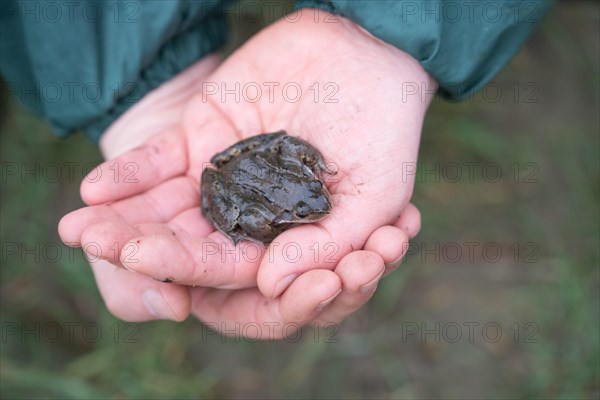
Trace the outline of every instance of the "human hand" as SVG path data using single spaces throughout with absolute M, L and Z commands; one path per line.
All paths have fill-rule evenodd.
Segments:
M 378 280 L 385 264 L 398 264 L 408 234 L 393 224 L 404 226 L 402 212 L 410 198 L 413 182 L 401 176 L 404 163 L 415 163 L 422 120 L 428 103 L 419 97 L 403 98 L 404 82 L 434 84 L 418 63 L 407 55 L 379 41 L 350 22 L 342 19 L 333 24 L 313 23 L 312 13 L 294 23 L 281 21 L 262 32 L 220 66 L 209 79 L 219 87 L 224 82 L 229 89 L 249 83 L 279 82 L 281 86 L 291 82 L 300 85 L 303 95 L 295 102 L 264 96 L 254 103 L 216 100 L 205 93 L 195 96 L 188 106 L 181 125 L 170 126 L 138 148 L 100 166 L 105 172 L 110 165 L 123 167 L 128 163 L 137 166 L 136 183 L 115 182 L 106 175 L 94 183 L 83 181 L 82 197 L 91 206 L 66 216 L 59 228 L 64 241 L 87 246 L 88 253 L 104 258 L 93 267 L 102 293 L 112 312 L 123 319 L 136 321 L 161 317 L 183 320 L 191 308 L 204 321 L 281 320 L 309 321 L 320 316 L 338 320 L 364 301 L 365 296 L 354 296 L 354 303 L 348 298 L 354 283 L 367 283 L 367 278 Z M 247 136 L 279 129 L 302 136 L 320 149 L 326 160 L 337 164 L 338 172 L 330 186 L 334 204 L 332 215 L 319 223 L 294 228 L 277 237 L 277 243 L 294 243 L 307 255 L 314 255 L 311 246 L 318 245 L 323 254 L 326 243 L 332 243 L 337 250 L 330 263 L 322 257 L 303 257 L 296 262 L 289 262 L 283 253 L 257 260 L 242 259 L 238 262 L 227 256 L 234 246 L 200 217 L 198 181 L 203 166 L 214 153 Z M 337 103 L 325 103 L 323 97 L 315 99 L 310 87 L 316 83 L 322 91 L 327 83 L 335 84 Z M 140 299 L 153 296 L 164 306 L 154 316 Z M 338 293 L 343 290 L 325 312 L 316 310 L 318 304 Z M 407 219 L 419 220 L 417 209 L 407 208 Z M 275 284 L 289 275 L 298 277 L 287 281 L 288 287 Z M 150 278 L 173 280 L 181 285 L 167 285 Z M 122 269 L 108 268 L 107 263 L 123 266 L 139 274 Z M 218 289 L 189 288 L 185 285 L 209 286 Z M 419 226 L 408 224 L 408 230 L 416 233 Z M 135 248 L 135 258 L 124 250 Z M 215 254 L 207 254 L 207 248 L 220 250 Z M 355 281 L 344 278 L 344 269 Z M 261 289 L 232 290 L 256 286 Z M 326 15 L 318 11 L 320 22 Z M 363 248 L 369 252 L 352 252 Z

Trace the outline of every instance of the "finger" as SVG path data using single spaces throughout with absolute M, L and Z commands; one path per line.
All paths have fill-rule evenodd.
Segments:
M 409 203 L 393 225 L 405 231 L 410 239 L 414 238 L 419 232 L 421 227 L 421 215 L 419 210 L 413 203 Z
M 362 249 L 369 234 L 379 227 L 391 223 L 384 218 L 392 211 L 382 208 L 372 207 L 371 199 L 348 199 L 348 196 L 341 195 L 335 197 L 333 211 L 326 219 L 318 223 L 295 227 L 279 235 L 269 248 L 270 257 L 263 260 L 258 270 L 257 283 L 260 290 L 267 297 L 277 297 L 298 276 L 306 271 L 317 268 L 333 269 L 344 256 L 354 250 Z M 411 218 L 405 219 L 405 224 L 411 232 L 417 232 L 420 215 L 415 207 L 411 207 L 407 210 Z M 288 255 L 290 250 L 298 256 L 293 258 Z
M 341 291 L 341 281 L 334 272 L 326 270 L 312 270 L 299 277 L 280 298 L 274 299 L 265 298 L 256 288 L 240 290 L 221 290 L 209 288 L 192 288 L 192 313 L 208 326 L 227 335 L 239 335 L 254 339 L 270 340 L 282 338 L 294 334 L 300 327 L 313 320 L 319 313 L 324 306 L 332 302 Z
M 339 296 L 342 291 L 342 283 L 338 275 L 331 271 L 327 270 L 317 269 L 305 273 L 298 277 L 281 296 L 280 312 L 285 321 L 291 321 L 303 325 L 313 320 Z
M 129 224 L 124 221 L 103 221 L 92 225 L 85 229 L 81 235 L 81 246 L 88 255 L 95 258 L 104 260 L 116 266 L 122 267 L 120 261 L 121 253 L 125 244 L 132 238 L 142 235 L 140 229 Z
M 70 246 L 81 246 L 81 237 L 84 230 L 95 224 L 108 221 L 125 223 L 125 219 L 113 209 L 107 205 L 100 205 L 102 206 L 83 207 L 68 214 L 61 218 L 58 225 L 59 236 L 64 243 Z
M 404 256 L 408 250 L 409 242 L 407 233 L 401 229 L 394 226 L 383 226 L 372 233 L 365 244 L 364 249 L 378 254 L 384 261 L 386 270 L 386 274 L 397 268 L 402 262 Z
M 187 157 L 185 141 L 179 128 L 175 127 L 151 137 L 145 144 L 114 159 L 104 162 L 90 172 L 82 182 L 80 190 L 83 201 L 89 206 L 122 199 L 146 191 L 172 177 L 183 174 L 187 166 Z
M 177 177 L 151 188 L 147 191 L 111 204 L 110 207 L 125 218 L 128 222 L 132 224 L 152 222 L 166 222 L 185 210 L 199 206 L 200 202 L 199 185 L 188 177 Z M 201 218 L 199 214 L 197 219 Z
M 172 230 L 166 233 L 158 233 L 136 237 L 125 243 L 123 249 L 127 248 L 136 250 L 134 254 L 122 252 L 120 261 L 125 268 L 145 275 L 161 281 L 166 280 L 180 284 L 198 286 L 207 286 L 225 289 L 238 289 L 256 285 L 256 275 L 259 263 L 265 252 L 264 248 L 253 243 L 245 242 L 235 246 L 221 234 L 214 233 L 204 237 L 195 237 L 183 230 Z
M 81 238 L 81 246 L 87 254 L 96 258 L 105 260 L 116 266 L 123 267 L 121 263 L 121 258 L 132 262 L 137 262 L 136 255 L 139 247 L 134 241 L 130 243 L 131 239 L 145 235 L 153 235 L 157 234 L 170 235 L 176 235 L 166 224 L 141 224 L 133 226 L 121 221 L 107 221 L 92 225 L 83 232 Z M 166 279 L 159 279 L 163 281 Z
M 107 260 L 114 264 L 120 265 L 121 259 L 130 270 L 142 273 L 160 281 L 170 281 L 188 285 L 207 285 L 234 288 L 253 286 L 255 273 L 257 267 L 256 262 L 261 256 L 261 247 L 245 243 L 233 248 L 225 241 L 220 243 L 204 240 L 195 240 L 180 230 L 178 238 L 175 231 L 163 225 L 145 224 L 133 227 L 123 222 L 102 222 L 87 229 L 82 236 L 82 246 L 93 255 Z M 406 236 L 400 229 L 388 226 L 376 231 L 367 242 L 366 248 L 381 254 L 388 263 L 394 263 L 394 257 L 401 258 L 402 254 L 395 256 L 398 247 L 393 244 L 407 241 Z M 205 223 L 203 229 L 197 233 L 204 234 L 212 228 Z M 188 256 L 198 252 L 202 254 L 201 258 Z M 236 269 L 243 272 L 235 274 Z M 389 268 L 394 268 L 398 265 L 394 264 Z
M 90 262 L 102 297 L 109 311 L 116 317 L 122 320 L 132 322 L 139 322 L 158 319 L 166 319 L 178 321 L 184 321 L 190 313 L 191 301 L 189 289 L 184 286 L 162 283 L 141 275 L 116 267 L 103 260 L 98 260 Z
M 332 239 L 326 231 L 316 224 L 295 227 L 284 232 L 269 244 L 267 251 L 268 257 L 263 257 L 259 266 L 257 276 L 257 284 L 261 292 L 266 296 L 272 298 L 278 297 L 291 285 L 294 280 L 308 271 L 316 269 L 326 269 L 333 270 L 343 255 L 351 250 L 340 248 L 340 244 Z
M 81 236 L 86 229 L 95 224 L 106 222 L 126 223 L 131 225 L 152 222 L 165 222 L 190 208 L 197 207 L 199 200 L 198 190 L 191 179 L 183 177 L 170 180 L 142 194 L 110 204 L 95 206 L 85 207 L 68 214 L 61 219 L 58 226 L 59 234 L 64 243 L 74 246 L 81 246 Z M 111 242 L 120 241 L 118 237 Z M 88 237 L 88 240 L 94 241 L 93 238 Z M 110 241 L 109 237 L 102 241 Z M 202 220 L 198 215 L 197 220 Z
M 175 230 L 183 230 L 193 237 L 206 237 L 215 230 L 209 221 L 202 217 L 200 206 L 199 206 L 185 210 L 169 221 L 168 224 Z
M 335 272 L 341 280 L 342 286 L 342 291 L 338 297 L 328 306 L 316 320 L 317 323 L 323 324 L 340 322 L 363 306 L 373 295 L 385 270 L 383 260 L 377 253 L 366 251 L 355 251 L 345 256 L 336 267 Z

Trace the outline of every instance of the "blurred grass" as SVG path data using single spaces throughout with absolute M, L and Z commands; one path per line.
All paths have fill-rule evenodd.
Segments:
M 0 394 L 1 398 L 243 398 L 599 398 L 599 289 L 599 92 L 598 5 L 592 2 L 560 3 L 519 54 L 495 81 L 504 89 L 500 102 L 487 102 L 480 96 L 459 105 L 435 101 L 424 125 L 420 162 L 425 169 L 454 162 L 498 163 L 504 174 L 498 183 L 487 182 L 478 168 L 472 183 L 464 178 L 456 183 L 417 174 L 414 202 L 421 208 L 424 228 L 413 244 L 415 251 L 400 270 L 383 282 L 371 304 L 340 326 L 332 344 L 325 341 L 327 332 L 305 329 L 299 342 L 254 343 L 221 338 L 191 319 L 181 324 L 158 322 L 134 325 L 117 321 L 105 309 L 83 255 L 60 245 L 55 226 L 62 215 L 81 206 L 77 187 L 83 173 L 80 166 L 101 161 L 97 148 L 78 135 L 63 141 L 53 138 L 47 125 L 23 109 L 14 99 L 3 103 L 1 143 L 2 166 L 0 232 L 2 237 Z M 406 335 L 407 323 L 433 327 L 436 322 L 443 326 L 455 322 L 499 323 L 504 334 L 496 344 L 477 335 L 472 342 L 464 338 L 456 343 Z M 504 253 L 498 262 L 490 262 L 479 249 L 472 260 L 453 262 L 450 256 L 437 260 L 426 249 L 462 242 L 498 243 Z M 76 162 L 74 180 L 64 177 L 55 183 L 6 174 L 8 164 L 33 166 L 37 162 L 42 167 L 53 163 Z M 513 83 L 535 82 L 539 89 L 536 103 L 514 102 Z M 254 24 L 236 30 L 234 43 L 257 29 Z M 57 341 L 51 340 L 52 325 L 64 328 Z M 533 164 L 537 182 L 523 182 Z M 512 166 L 518 166 L 519 176 L 515 183 Z M 73 326 L 73 337 L 67 336 L 67 326 Z M 516 261 L 514 243 L 520 246 Z

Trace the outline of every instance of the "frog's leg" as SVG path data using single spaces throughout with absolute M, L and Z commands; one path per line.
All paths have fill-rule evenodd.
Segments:
M 322 171 L 326 172 L 330 174 L 336 174 L 337 172 L 326 164 L 321 153 L 317 149 L 307 142 L 299 138 L 291 136 L 282 137 L 281 155 L 291 160 L 295 160 L 298 159 L 312 171 L 317 177 L 322 178 Z
M 235 144 L 223 151 L 214 155 L 211 159 L 211 163 L 219 168 L 228 162 L 233 158 L 254 149 L 262 151 L 270 149 L 275 152 L 279 151 L 279 147 L 282 140 L 286 135 L 285 131 L 281 130 L 273 133 L 266 133 L 250 137 Z
M 264 243 L 270 243 L 282 230 L 275 229 L 273 223 L 276 217 L 274 213 L 273 213 L 264 206 L 259 204 L 255 204 L 243 210 L 239 217 L 238 225 L 245 234 L 244 238 Z
M 232 240 L 231 232 L 235 229 L 240 213 L 239 207 L 232 202 L 223 187 L 221 173 L 207 167 L 202 173 L 201 194 L 201 207 L 202 213 L 213 225 L 217 229 Z
M 200 193 L 201 191 L 201 208 L 202 214 L 207 218 L 210 212 L 211 195 L 213 192 L 213 188 L 218 180 L 218 176 L 216 171 L 207 167 L 202 173 L 201 178 Z

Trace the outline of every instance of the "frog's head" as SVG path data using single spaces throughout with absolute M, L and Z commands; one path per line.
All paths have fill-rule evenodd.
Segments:
M 322 219 L 330 212 L 332 203 L 330 195 L 328 191 L 319 180 L 310 180 L 306 186 L 306 195 L 293 206 L 293 210 L 291 210 L 293 214 L 292 221 L 299 223 L 310 223 Z

